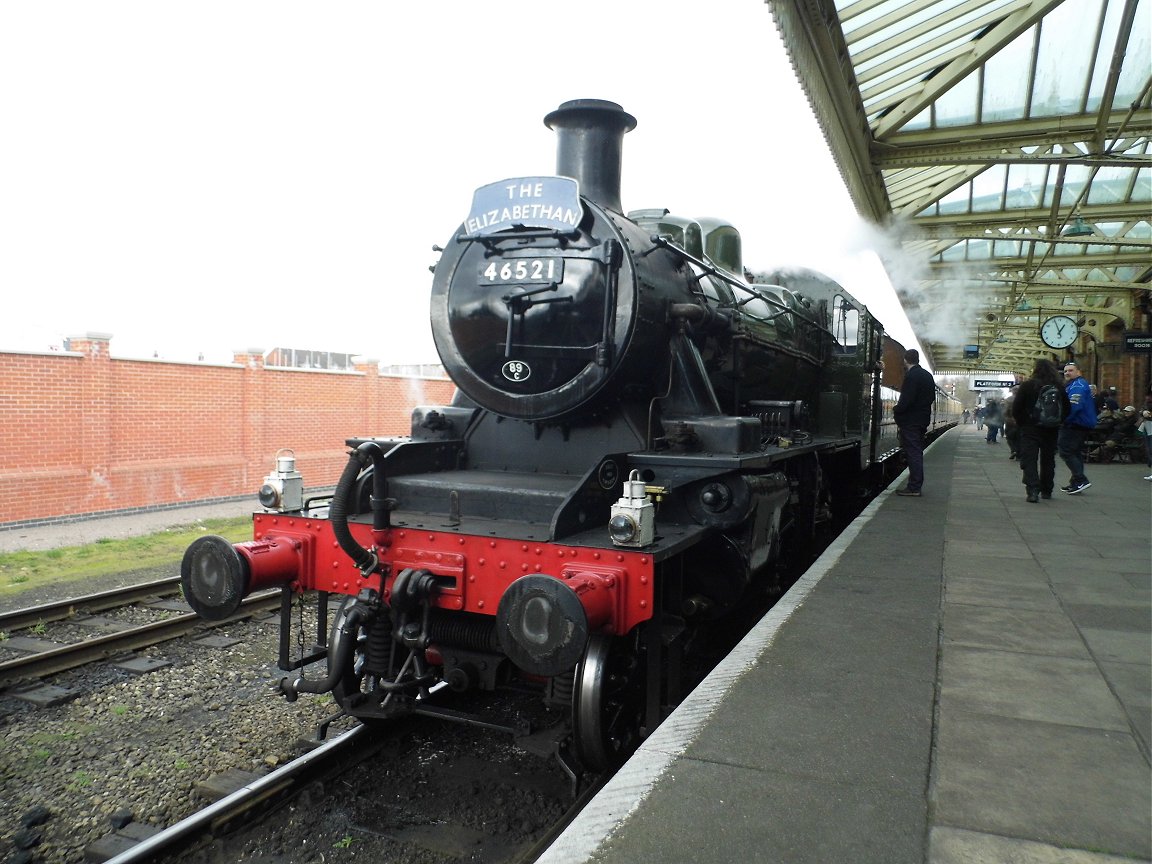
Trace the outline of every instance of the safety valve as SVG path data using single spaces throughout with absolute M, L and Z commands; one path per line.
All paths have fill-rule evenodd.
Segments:
M 302 475 L 296 471 L 294 451 L 283 447 L 276 454 L 274 471 L 265 477 L 258 495 L 259 502 L 266 510 L 282 512 L 301 510 L 303 505 L 303 482 Z
M 613 543 L 618 546 L 641 547 L 651 543 L 655 535 L 655 509 L 647 495 L 645 483 L 640 477 L 638 471 L 633 470 L 624 484 L 624 495 L 612 506 L 609 527 L 609 532 Z

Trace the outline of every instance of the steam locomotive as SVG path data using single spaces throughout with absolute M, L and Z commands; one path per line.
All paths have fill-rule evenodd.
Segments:
M 476 189 L 470 213 L 445 246 L 434 270 L 430 318 L 437 350 L 458 391 L 450 405 L 416 407 L 408 437 L 349 437 L 349 459 L 332 495 L 306 502 L 292 457 L 282 456 L 261 490 L 253 540 L 233 545 L 213 535 L 196 540 L 183 557 L 181 576 L 186 600 L 205 619 L 226 618 L 250 591 L 279 585 L 283 592 L 280 656 L 283 695 L 330 692 L 343 711 L 366 722 L 412 714 L 484 722 L 458 706 L 466 694 L 530 693 L 546 710 L 504 725 L 526 746 L 558 757 L 573 771 L 601 771 L 620 763 L 667 714 L 691 684 L 684 672 L 701 633 L 723 626 L 751 592 L 772 581 L 785 548 L 805 541 L 883 487 L 901 466 L 891 415 L 902 349 L 857 299 L 815 271 L 775 272 L 753 278 L 743 267 L 740 232 L 723 220 L 682 218 L 659 208 L 624 213 L 620 200 L 622 141 L 637 122 L 617 104 L 598 99 L 566 102 L 544 119 L 558 137 L 557 176 L 514 177 Z M 293 598 L 314 591 L 320 609 L 316 645 L 293 657 Z M 940 392 L 934 427 L 955 423 L 955 402 Z M 323 659 L 327 675 L 303 669 Z

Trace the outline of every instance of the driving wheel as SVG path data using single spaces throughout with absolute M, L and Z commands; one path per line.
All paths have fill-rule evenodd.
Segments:
M 582 659 L 577 665 L 572 708 L 575 752 L 581 764 L 590 771 L 599 773 L 620 766 L 640 743 L 645 694 L 644 681 L 644 667 L 633 640 L 597 634 L 591 637 Z
M 364 676 L 366 637 L 362 628 L 356 626 L 356 633 L 351 633 L 347 620 L 348 613 L 355 601 L 355 597 L 347 596 L 338 608 L 333 618 L 328 641 L 327 660 L 329 673 L 337 655 L 337 647 L 344 638 L 355 639 L 354 648 L 348 656 L 345 667 L 332 692 L 333 698 L 338 705 L 346 710 L 352 707 L 354 700 L 359 699 Z

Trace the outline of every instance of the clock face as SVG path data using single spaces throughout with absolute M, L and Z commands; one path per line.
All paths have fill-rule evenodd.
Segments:
M 1052 348 L 1059 349 L 1066 348 L 1074 343 L 1078 334 L 1078 328 L 1074 319 L 1068 316 L 1060 316 L 1049 317 L 1041 326 L 1040 335 L 1045 344 Z

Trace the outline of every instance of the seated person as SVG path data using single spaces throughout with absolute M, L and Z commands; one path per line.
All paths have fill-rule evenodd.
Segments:
M 1115 446 L 1134 435 L 1140 421 L 1134 406 L 1125 406 L 1113 423 L 1112 427 L 1106 436 L 1106 442 L 1111 446 Z
M 1098 415 L 1097 424 L 1095 428 L 1096 438 L 1100 440 L 1106 439 L 1111 433 L 1115 425 L 1117 418 L 1115 412 L 1105 407 Z

